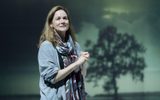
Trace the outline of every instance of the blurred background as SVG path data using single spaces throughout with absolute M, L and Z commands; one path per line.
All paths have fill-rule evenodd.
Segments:
M 143 60 L 143 64 L 139 70 L 142 80 L 137 80 L 133 78 L 132 68 L 129 72 L 124 73 L 123 75 L 119 74 L 115 79 L 116 84 L 116 88 L 118 88 L 118 94 L 122 96 L 121 100 L 122 99 L 127 100 L 131 100 L 137 98 L 137 100 L 160 100 L 160 52 L 160 44 L 159 46 L 160 38 L 160 1 L 158 0 L 9 0 L 1 0 L 0 7 L 0 30 L 1 37 L 0 41 L 1 45 L 0 54 L 1 52 L 0 61 L 0 98 L 11 99 L 15 98 L 15 100 L 18 100 L 16 97 L 21 98 L 20 100 L 27 100 L 27 97 L 33 97 L 29 99 L 30 100 L 39 100 L 39 72 L 37 58 L 37 53 L 38 51 L 37 46 L 38 40 L 45 22 L 45 20 L 49 10 L 56 5 L 60 5 L 64 6 L 69 10 L 73 24 L 77 34 L 77 39 L 81 46 L 83 50 L 89 50 L 93 55 L 96 45 L 101 39 L 102 35 L 108 32 L 120 34 L 116 36 L 122 36 L 116 41 L 120 41 L 124 34 L 126 33 L 135 39 L 137 43 L 141 44 L 145 49 L 142 56 Z M 93 73 L 89 72 L 89 76 L 90 75 L 94 74 L 97 83 L 93 80 L 89 82 L 87 80 L 92 78 L 88 76 L 88 79 L 86 79 L 86 92 L 88 93 L 88 97 L 92 100 L 98 98 L 105 99 L 110 97 L 107 96 L 115 92 L 109 92 L 105 90 L 111 89 L 115 90 L 115 87 L 104 88 L 106 81 L 111 76 L 107 74 L 102 75 L 95 71 L 97 67 L 98 70 L 100 66 L 97 66 L 93 72 Z M 91 59 L 89 63 L 88 69 L 90 70 L 94 60 L 97 64 L 96 59 L 100 58 L 91 55 Z M 102 58 L 109 59 L 107 55 L 103 55 Z M 112 27 L 107 32 L 108 26 Z M 107 64 L 105 68 L 110 68 Z M 107 69 L 106 73 L 110 73 Z M 115 42 L 114 45 L 119 42 Z M 99 77 L 96 76 L 97 73 Z M 107 40 L 103 39 L 107 42 Z M 100 45 L 101 47 L 104 45 Z M 105 73 L 105 69 L 103 72 Z M 113 62 L 109 63 L 112 64 Z

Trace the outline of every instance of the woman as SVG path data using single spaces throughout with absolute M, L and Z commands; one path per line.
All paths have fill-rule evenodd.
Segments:
M 40 80 L 39 84 L 40 86 L 40 90 L 41 100 L 85 100 L 85 95 L 83 79 L 82 72 L 84 69 L 83 65 L 89 57 L 89 53 L 87 52 L 81 52 L 79 44 L 76 41 L 73 30 L 71 26 L 71 20 L 70 20 L 68 11 L 63 7 L 61 6 L 56 6 L 52 8 L 48 14 L 43 31 L 40 37 L 39 45 L 38 58 L 39 67 L 40 75 Z

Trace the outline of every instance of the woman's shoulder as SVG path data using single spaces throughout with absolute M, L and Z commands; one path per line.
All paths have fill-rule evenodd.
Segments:
M 48 45 L 52 45 L 52 43 L 50 41 L 46 40 L 42 42 L 40 46 Z
M 75 45 L 76 47 L 80 47 L 80 45 L 76 40 Z
M 55 48 L 51 42 L 47 40 L 46 40 L 42 42 L 40 46 L 40 48 L 46 48 L 55 49 Z
M 75 46 L 77 50 L 77 51 L 81 51 L 81 47 L 79 43 L 77 42 L 75 42 Z
M 49 46 L 53 46 L 51 42 L 47 40 L 43 41 L 40 45 L 40 47 L 44 47 L 45 45 L 45 47 Z

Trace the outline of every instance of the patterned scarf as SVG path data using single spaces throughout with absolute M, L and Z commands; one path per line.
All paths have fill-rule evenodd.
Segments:
M 85 90 L 84 86 L 83 77 L 80 70 L 77 72 L 73 72 L 68 76 L 67 77 L 65 81 L 66 81 L 65 83 L 66 99 L 67 100 L 85 100 Z M 57 50 L 60 54 L 63 60 L 64 66 L 65 67 L 66 67 L 72 63 L 75 62 L 78 56 L 78 55 L 75 49 L 75 46 L 71 37 L 70 35 L 69 38 L 67 42 L 65 44 L 62 40 L 60 36 L 59 36 L 56 32 L 55 37 L 58 41 L 58 45 L 56 47 Z

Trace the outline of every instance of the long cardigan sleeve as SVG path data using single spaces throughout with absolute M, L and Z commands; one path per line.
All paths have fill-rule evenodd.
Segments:
M 55 48 L 54 48 L 50 42 L 46 41 L 42 43 L 39 49 L 38 56 L 39 67 L 40 75 L 44 80 L 45 81 L 49 82 L 53 82 L 53 80 L 59 69 L 58 58 L 57 52 Z

